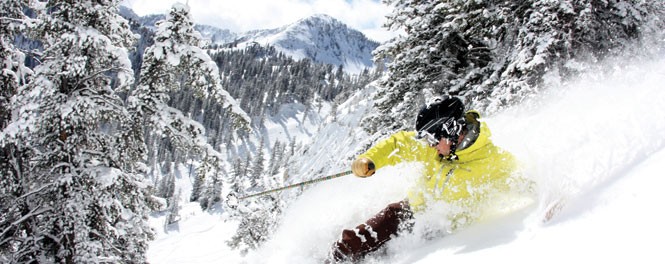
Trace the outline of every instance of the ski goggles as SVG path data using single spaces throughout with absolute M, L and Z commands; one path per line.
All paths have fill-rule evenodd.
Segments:
M 429 131 L 422 130 L 420 131 L 419 131 L 416 137 L 416 138 L 420 140 L 425 144 L 431 147 L 438 145 L 440 140 L 437 139 L 433 134 L 428 132 Z
M 418 131 L 416 138 L 421 140 L 428 145 L 432 147 L 438 145 L 441 138 L 446 138 L 452 135 L 458 134 L 461 129 L 461 125 L 452 117 L 445 117 L 432 120 L 423 126 L 420 131 Z

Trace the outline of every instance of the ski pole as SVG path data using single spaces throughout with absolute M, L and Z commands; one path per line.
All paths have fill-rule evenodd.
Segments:
M 306 185 L 329 180 L 347 175 L 352 174 L 352 170 L 339 173 L 323 177 L 302 182 L 293 184 L 286 186 L 270 190 L 264 191 L 259 193 L 248 195 L 238 198 L 237 198 L 232 194 L 227 195 L 227 204 L 232 207 L 234 207 L 230 203 L 233 198 L 235 200 L 236 206 L 238 201 L 243 200 L 249 198 L 260 196 L 272 193 L 277 192 L 296 187 L 302 187 Z

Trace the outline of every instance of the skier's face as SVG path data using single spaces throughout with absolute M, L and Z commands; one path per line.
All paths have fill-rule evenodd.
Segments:
M 451 145 L 452 142 L 446 138 L 442 138 L 437 145 L 433 146 L 438 152 L 438 154 L 445 156 L 450 155 Z

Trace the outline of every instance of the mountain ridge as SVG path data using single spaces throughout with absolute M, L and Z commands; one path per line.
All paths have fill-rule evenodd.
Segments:
M 350 73 L 358 73 L 366 69 L 370 69 L 374 67 L 372 52 L 381 44 L 368 38 L 361 32 L 348 26 L 334 17 L 324 14 L 316 14 L 280 27 L 271 29 L 260 29 L 239 33 L 209 25 L 196 24 L 195 28 L 205 39 L 209 40 L 211 49 L 227 49 L 244 48 L 248 45 L 272 46 L 286 55 L 298 60 L 309 59 L 315 62 L 335 65 Z M 132 20 L 144 27 L 154 31 L 156 22 L 165 18 L 165 14 L 155 14 L 140 16 L 127 7 L 120 5 L 120 14 L 128 20 Z
M 240 37 L 234 44 L 238 47 L 243 47 L 248 44 L 255 43 L 274 46 L 280 51 L 287 55 L 297 59 L 309 58 L 317 62 L 340 65 L 347 71 L 358 72 L 373 66 L 372 52 L 380 44 L 370 40 L 362 33 L 349 27 L 342 22 L 328 15 L 322 14 L 316 14 L 279 28 L 246 32 L 244 36 Z

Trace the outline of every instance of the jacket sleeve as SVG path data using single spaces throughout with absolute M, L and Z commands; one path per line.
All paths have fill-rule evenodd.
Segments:
M 377 170 L 385 166 L 395 165 L 401 162 L 413 160 L 414 152 L 415 132 L 400 131 L 387 138 L 380 141 L 364 153 L 358 156 L 360 158 L 365 157 L 371 159 L 374 163 Z

